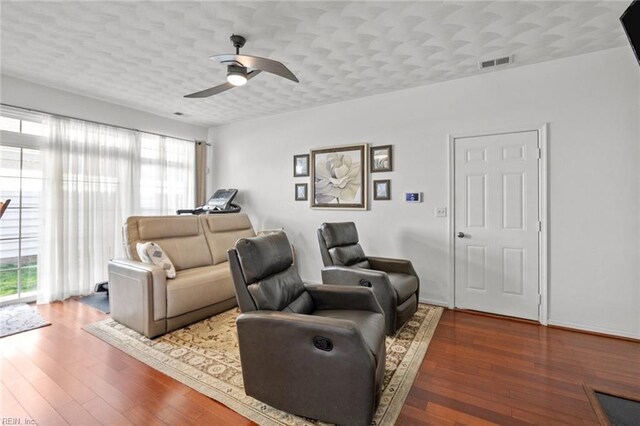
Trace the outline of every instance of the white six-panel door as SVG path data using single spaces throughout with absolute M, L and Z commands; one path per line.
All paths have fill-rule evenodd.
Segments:
M 539 156 L 538 131 L 523 132 L 459 138 L 454 139 L 454 175 L 455 283 L 455 307 L 537 320 L 539 303 L 539 234 L 538 162 Z

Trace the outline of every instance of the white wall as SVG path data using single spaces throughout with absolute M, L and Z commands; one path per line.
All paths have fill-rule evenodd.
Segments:
M 179 138 L 205 140 L 207 136 L 207 129 L 168 118 L 79 95 L 40 85 L 5 75 L 1 75 L 0 80 L 0 102 L 11 105 L 38 110 L 54 114 L 63 115 L 81 119 L 90 120 L 112 125 L 137 129 L 143 131 L 157 133 Z
M 321 263 L 315 230 L 324 221 L 355 220 L 363 246 L 368 254 L 411 258 L 422 280 L 421 300 L 447 305 L 449 295 L 447 219 L 433 217 L 435 207 L 448 206 L 447 134 L 509 127 L 524 124 L 549 124 L 550 208 L 549 323 L 640 338 L 640 68 L 627 47 L 530 66 L 510 69 L 459 80 L 394 92 L 210 129 L 208 139 L 214 143 L 213 187 L 234 187 L 240 190 L 237 200 L 250 215 L 257 229 L 284 226 L 298 253 L 301 274 L 306 280 L 319 281 Z M 393 201 L 371 201 L 370 211 L 337 211 L 311 210 L 306 202 L 294 202 L 294 183 L 306 182 L 305 178 L 292 178 L 292 156 L 313 148 L 356 143 L 394 144 L 394 172 L 372 174 L 373 179 L 391 178 Z M 405 191 L 424 191 L 423 204 L 405 204 L 400 195 Z

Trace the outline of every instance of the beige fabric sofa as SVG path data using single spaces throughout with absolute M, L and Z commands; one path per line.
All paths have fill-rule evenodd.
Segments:
M 128 259 L 113 259 L 109 264 L 109 291 L 111 314 L 115 320 L 151 338 L 219 313 L 237 305 L 226 253 L 239 238 L 256 236 L 247 214 L 217 214 L 219 215 L 129 217 L 123 228 L 124 243 Z M 141 263 L 136 250 L 137 242 L 157 242 L 173 263 L 177 272 L 175 279 L 167 279 L 162 267 Z

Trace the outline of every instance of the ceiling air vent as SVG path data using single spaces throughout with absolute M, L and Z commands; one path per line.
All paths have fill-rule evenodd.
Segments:
M 510 64 L 513 60 L 512 56 L 507 56 L 505 57 L 497 58 L 489 60 L 481 61 L 477 64 L 479 64 L 479 69 L 485 69 L 501 65 Z

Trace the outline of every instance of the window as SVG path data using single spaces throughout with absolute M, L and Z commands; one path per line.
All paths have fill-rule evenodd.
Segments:
M 141 133 L 141 140 L 140 201 L 140 211 L 142 215 L 176 214 L 176 209 L 194 208 L 195 184 L 195 144 L 189 141 L 180 140 L 151 134 Z
M 40 152 L 34 149 L 4 146 L 0 146 L 0 199 L 11 199 L 8 209 L 0 220 L 0 303 L 11 300 L 20 300 L 35 296 L 37 288 L 37 262 L 39 217 L 38 207 L 42 184 L 42 176 L 40 168 Z
M 90 122 L 53 116 L 2 106 L 0 110 L 0 200 L 12 199 L 0 223 L 0 304 L 34 300 L 37 296 L 39 302 L 47 302 L 90 292 L 95 283 L 107 279 L 107 265 L 110 258 L 122 255 L 121 227 L 128 216 L 175 214 L 177 209 L 194 207 L 195 189 L 195 146 L 193 142 Z M 42 192 L 46 181 L 47 192 Z
M 0 119 L 0 130 L 18 133 L 22 133 L 37 136 L 43 136 L 45 132 L 44 125 L 40 122 L 25 120 L 9 117 L 2 116 Z
M 2 116 L 1 118 L 0 116 L 0 130 L 4 130 L 7 131 L 20 133 L 21 131 L 21 120 L 13 118 L 7 117 Z

